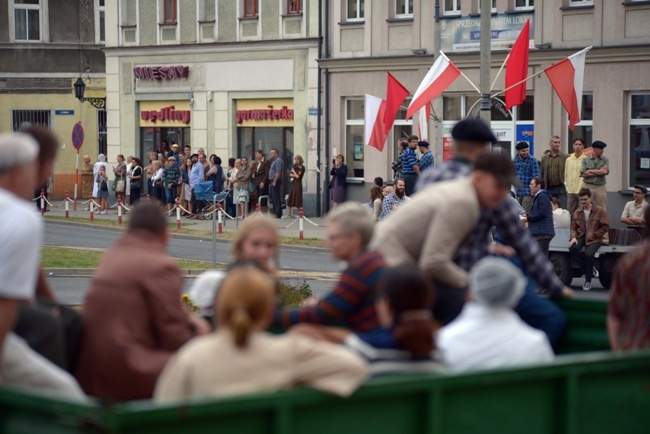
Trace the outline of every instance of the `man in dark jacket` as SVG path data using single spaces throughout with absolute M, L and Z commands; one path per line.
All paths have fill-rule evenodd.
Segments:
M 533 202 L 530 212 L 524 217 L 524 221 L 528 223 L 531 234 L 537 240 L 545 255 L 548 257 L 550 242 L 555 235 L 553 223 L 553 218 L 551 200 L 551 196 L 544 188 L 544 183 L 539 177 L 533 177 L 529 185 Z

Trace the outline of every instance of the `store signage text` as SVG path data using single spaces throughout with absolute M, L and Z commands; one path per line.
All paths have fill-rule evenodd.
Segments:
M 246 120 L 294 120 L 294 109 L 290 109 L 286 106 L 282 106 L 282 108 L 278 110 L 273 108 L 273 105 L 268 105 L 266 109 L 241 110 L 237 110 L 235 114 L 236 116 L 236 124 L 242 124 Z
M 149 80 L 179 79 L 188 78 L 189 74 L 189 66 L 149 66 L 147 67 L 134 67 L 133 70 L 135 78 Z
M 174 105 L 163 108 L 161 108 L 160 111 L 152 110 L 147 110 L 141 111 L 141 119 L 146 121 L 150 121 L 155 124 L 158 121 L 180 121 L 185 124 L 189 124 L 191 119 L 191 110 L 176 110 Z

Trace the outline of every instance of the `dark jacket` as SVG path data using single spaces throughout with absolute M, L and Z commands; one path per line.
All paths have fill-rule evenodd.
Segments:
M 333 180 L 337 177 L 339 186 L 347 186 L 347 174 L 348 170 L 347 165 L 343 164 L 338 168 L 332 167 L 330 174 L 332 177 L 329 186 L 331 189 L 334 184 Z
M 252 164 L 250 164 L 251 176 L 256 186 L 258 186 L 262 183 L 268 184 L 268 177 L 270 169 L 271 163 L 268 158 L 264 158 L 263 162 L 261 164 L 258 159 Z M 260 166 L 259 170 L 256 169 Z
M 535 237 L 547 236 L 554 237 L 555 233 L 553 223 L 553 218 L 550 194 L 546 190 L 542 190 L 534 197 L 532 206 L 530 211 L 527 215 L 527 219 L 529 224 L 529 229 L 532 235 Z
M 589 217 L 587 229 L 585 226 L 584 211 L 582 207 L 574 212 L 571 225 L 571 238 L 579 238 L 585 236 L 585 243 L 588 245 L 594 242 L 602 242 L 604 237 L 609 231 L 609 221 L 606 211 L 601 207 L 594 205 L 593 206 Z

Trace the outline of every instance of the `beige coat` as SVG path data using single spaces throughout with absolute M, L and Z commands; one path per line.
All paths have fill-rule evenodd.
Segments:
M 479 216 L 480 208 L 476 192 L 469 178 L 434 184 L 422 190 L 377 226 L 370 248 L 380 250 L 389 266 L 409 265 L 418 267 L 433 278 L 453 287 L 463 288 L 467 287 L 467 272 L 456 265 L 453 261 L 456 252 L 476 226 Z
M 192 398 L 229 396 L 274 391 L 298 385 L 306 385 L 331 393 L 343 396 L 349 395 L 365 380 L 367 373 L 366 363 L 357 355 L 344 347 L 294 334 L 275 336 L 260 331 L 252 334 L 246 347 L 242 350 L 235 346 L 233 334 L 227 329 L 223 328 L 215 333 L 195 339 L 183 347 L 165 368 L 156 385 L 154 399 L 163 402 Z

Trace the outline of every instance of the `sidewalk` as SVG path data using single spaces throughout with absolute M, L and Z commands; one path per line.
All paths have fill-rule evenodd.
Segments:
M 327 237 L 327 224 L 323 218 L 312 217 L 303 219 L 303 233 L 304 239 L 318 239 L 325 240 Z M 278 228 L 278 234 L 282 237 L 299 238 L 300 230 L 299 232 L 300 223 L 298 219 L 277 219 L 269 214 L 269 218 L 272 218 Z M 188 219 L 181 216 L 181 226 L 183 230 L 198 231 L 211 233 L 213 228 L 213 220 L 208 220 Z M 83 211 L 87 204 L 81 205 L 78 202 L 77 211 L 73 211 L 73 204 L 69 202 L 69 217 L 75 219 L 70 223 L 86 223 L 91 224 L 89 211 Z M 50 201 L 52 205 L 49 212 L 46 212 L 46 216 L 56 216 L 57 220 L 65 218 L 65 206 L 62 199 L 54 199 Z M 99 214 L 95 211 L 94 216 L 95 221 L 118 221 L 117 207 L 116 204 L 113 208 L 109 208 L 108 213 L 104 215 Z M 242 221 L 236 221 L 226 218 L 224 213 L 224 222 L 222 229 L 224 233 L 235 233 Z M 123 222 L 122 226 L 127 227 L 130 213 L 123 214 Z M 171 224 L 176 224 L 176 211 L 173 211 L 174 215 L 167 218 Z M 81 222 L 77 219 L 86 219 Z M 172 228 L 171 234 L 175 232 Z

